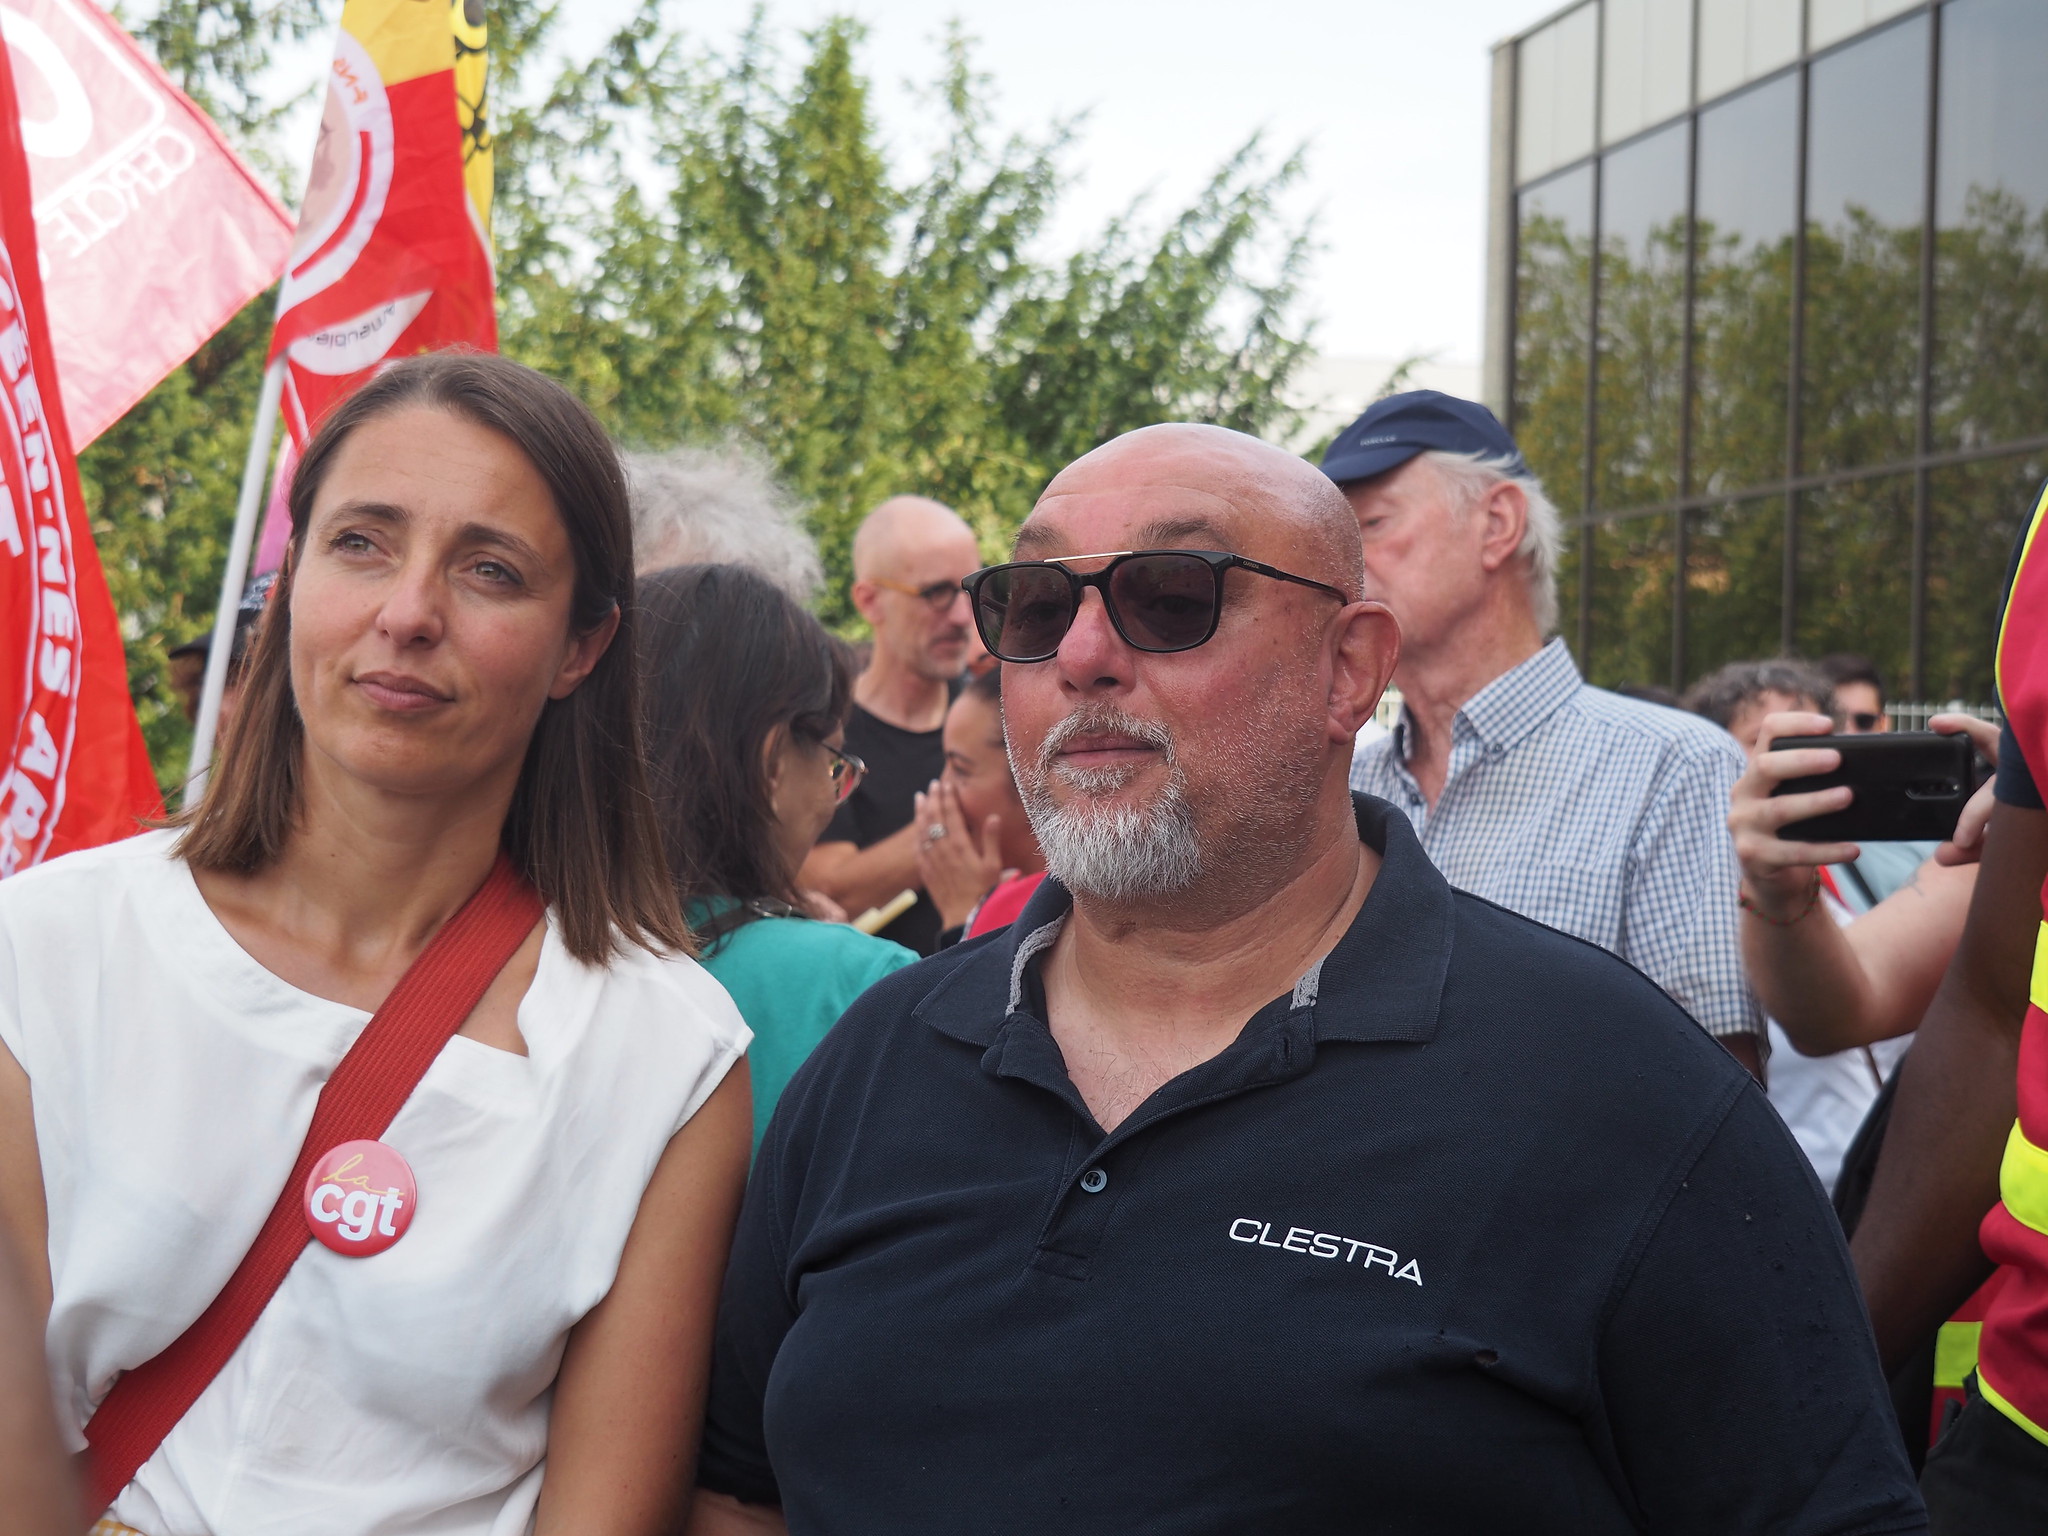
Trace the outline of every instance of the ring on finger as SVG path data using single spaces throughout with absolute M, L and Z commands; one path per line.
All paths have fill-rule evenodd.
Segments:
M 925 835 L 927 843 L 935 843 L 948 835 L 948 829 L 943 823 L 933 825 L 927 829 Z

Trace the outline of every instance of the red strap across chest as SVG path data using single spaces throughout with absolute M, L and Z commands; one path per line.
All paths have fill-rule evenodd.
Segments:
M 302 1211 L 302 1190 L 315 1160 L 339 1142 L 380 1138 L 435 1059 L 545 912 L 543 900 L 502 853 L 487 880 L 446 923 L 400 980 L 340 1062 L 320 1093 L 306 1140 L 272 1210 L 247 1254 L 212 1304 L 164 1351 L 121 1376 L 85 1426 L 89 1519 L 109 1506 L 229 1360 L 311 1238 Z

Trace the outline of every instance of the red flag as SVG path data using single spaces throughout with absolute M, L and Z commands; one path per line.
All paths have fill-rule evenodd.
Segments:
M 494 284 L 482 218 L 465 182 L 465 138 L 473 159 L 481 122 L 467 134 L 458 110 L 457 40 L 467 29 L 481 35 L 481 15 L 466 20 L 461 0 L 346 0 L 310 181 L 284 286 L 271 356 L 289 359 L 283 410 L 293 441 L 302 447 L 323 414 L 386 360 L 457 343 L 496 350 Z
M 280 275 L 289 253 L 294 221 L 236 156 L 211 122 L 92 0 L 4 0 L 0 13 L 17 83 L 39 237 L 44 254 L 51 339 L 76 447 L 92 441 Z
M 6 49 L 0 47 L 0 482 L 0 748 L 0 877 L 60 853 L 129 835 L 160 803 L 127 686 L 123 647 L 85 513 L 50 347 L 18 102 Z

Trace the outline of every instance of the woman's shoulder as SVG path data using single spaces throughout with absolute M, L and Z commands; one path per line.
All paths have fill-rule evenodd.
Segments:
M 682 954 L 652 951 L 640 944 L 622 942 L 602 968 L 582 967 L 587 973 L 594 970 L 607 1015 L 634 1014 L 671 1023 L 679 1016 L 691 1018 L 721 1040 L 744 1039 L 747 1029 L 726 990 L 702 962 Z M 565 949 L 561 955 L 580 968 L 583 964 L 568 958 Z
M 64 922 L 74 920 L 80 911 L 102 912 L 111 893 L 160 883 L 167 885 L 188 876 L 173 851 L 179 833 L 174 829 L 155 829 L 121 840 L 67 853 L 0 880 L 0 921 L 42 920 Z
M 856 985 L 856 990 L 919 959 L 913 951 L 893 942 L 860 932 L 849 925 L 791 916 L 761 918 L 740 927 L 710 947 L 705 963 L 715 976 L 728 969 L 752 972 L 769 965 L 778 969 L 800 966 Z

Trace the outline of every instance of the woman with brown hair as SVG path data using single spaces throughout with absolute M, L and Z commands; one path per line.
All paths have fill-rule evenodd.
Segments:
M 649 755 L 669 869 L 692 926 L 703 942 L 703 963 L 727 989 L 755 1035 L 750 1054 L 756 1147 L 786 1083 L 844 1010 L 871 984 L 919 958 L 906 948 L 836 921 L 818 921 L 814 897 L 798 889 L 798 871 L 839 805 L 859 782 L 864 767 L 842 749 L 853 684 L 849 653 L 815 618 L 762 575 L 736 564 L 678 566 L 643 577 L 641 595 Z
M 58 860 L 0 885 L 0 1216 L 36 1265 L 63 1423 L 109 1527 L 165 1536 L 233 1530 L 646 1533 L 667 1529 L 686 1486 L 720 1276 L 749 1144 L 745 1026 L 696 962 L 662 862 L 641 757 L 634 661 L 632 561 L 624 482 L 612 444 L 583 406 L 542 376 L 495 356 L 437 355 L 396 364 L 339 407 L 308 446 L 292 485 L 290 551 L 249 666 L 244 699 L 202 804 L 178 826 Z

